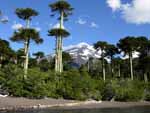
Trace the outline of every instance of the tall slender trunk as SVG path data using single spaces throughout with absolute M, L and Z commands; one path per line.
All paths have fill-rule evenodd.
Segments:
M 0 56 L 0 69 L 2 66 L 3 56 Z
M 134 78 L 133 71 L 133 63 L 132 52 L 129 53 L 130 66 L 130 72 L 131 80 L 135 79 Z
M 57 72 L 61 73 L 61 36 L 59 36 L 58 41 L 58 57 L 57 55 L 58 61 L 58 68 Z
M 90 62 L 89 58 L 87 64 L 88 72 L 90 72 Z
M 105 69 L 104 56 L 103 49 L 102 51 L 102 66 L 103 78 L 104 82 L 106 80 Z
M 62 42 L 63 44 L 62 40 L 63 41 L 61 36 L 60 43 L 60 73 L 63 72 L 63 68 L 62 57 Z
M 121 77 L 121 72 L 120 65 L 119 63 L 118 70 L 118 76 Z
M 25 74 L 24 77 L 26 80 L 28 71 L 29 58 L 29 46 L 30 40 L 28 39 L 26 46 L 26 52 L 25 57 L 25 61 L 24 74 Z
M 111 55 L 111 73 L 113 79 L 114 74 L 113 61 L 113 57 Z
M 56 37 L 56 44 L 55 57 L 55 71 L 58 72 L 58 37 Z
M 57 57 L 58 65 L 57 64 L 58 70 L 55 71 L 61 73 L 63 70 L 62 57 L 62 44 L 63 46 L 62 42 L 63 44 L 62 40 L 62 36 L 58 36 L 58 53 Z M 60 11 L 60 29 L 63 29 L 63 25 L 64 17 L 63 19 L 64 15 L 64 12 L 62 11 Z
M 25 56 L 24 65 L 24 79 L 28 78 L 27 77 L 28 70 L 28 66 L 29 58 L 28 59 L 29 55 L 28 51 L 29 49 L 29 40 L 27 36 L 26 39 L 24 43 L 24 52 Z M 26 28 L 29 28 L 30 22 L 29 18 L 27 21 L 26 19 Z
M 148 81 L 147 73 L 144 73 L 144 80 L 146 84 Z

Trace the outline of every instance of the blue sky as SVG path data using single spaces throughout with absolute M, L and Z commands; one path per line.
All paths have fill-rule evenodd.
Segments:
M 69 17 L 69 21 L 65 22 L 65 28 L 68 29 L 71 34 L 71 36 L 64 40 L 64 46 L 67 46 L 80 43 L 81 42 L 86 42 L 92 44 L 98 41 L 106 41 L 113 44 L 117 43 L 119 39 L 129 35 L 134 36 L 145 36 L 149 37 L 150 33 L 150 17 L 148 16 L 146 11 L 150 12 L 150 8 L 144 9 L 144 7 L 141 9 L 138 4 L 141 1 L 146 4 L 150 2 L 150 0 L 133 0 L 119 0 L 67 0 L 72 6 L 75 10 L 73 12 L 73 16 Z M 7 40 L 12 36 L 14 29 L 17 25 L 24 25 L 24 21 L 18 19 L 14 12 L 16 8 L 21 8 L 30 7 L 38 11 L 40 15 L 32 19 L 31 27 L 36 27 L 34 28 L 40 29 L 41 36 L 44 40 L 44 43 L 40 45 L 37 45 L 33 43 L 31 44 L 30 51 L 32 53 L 39 51 L 44 51 L 46 54 L 53 53 L 55 46 L 55 38 L 47 36 L 47 31 L 53 27 L 57 23 L 56 18 L 49 17 L 51 13 L 48 4 L 53 2 L 56 0 L 3 0 L 0 5 L 0 9 L 4 14 L 3 18 L 8 17 L 9 21 L 7 24 L 0 24 L 0 37 Z M 23 47 L 23 45 L 18 43 L 11 42 L 11 46 L 16 50 Z M 138 3 L 133 3 L 136 1 Z

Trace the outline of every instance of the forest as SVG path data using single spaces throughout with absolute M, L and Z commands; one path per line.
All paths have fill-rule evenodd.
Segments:
M 67 21 L 69 16 L 72 15 L 74 9 L 71 6 L 67 1 L 60 0 L 49 5 L 49 7 L 51 10 L 51 14 L 50 18 L 57 19 L 60 24 L 60 28 L 53 28 L 48 30 L 48 36 L 55 38 L 56 43 L 55 56 L 49 62 L 47 59 L 43 59 L 45 56 L 44 52 L 39 51 L 30 55 L 30 51 L 29 48 L 32 48 L 31 42 L 35 42 L 37 44 L 41 44 L 43 40 L 40 35 L 40 32 L 35 29 L 30 27 L 30 23 L 34 18 L 32 17 L 38 16 L 38 12 L 31 8 L 17 8 L 14 13 L 21 19 L 25 22 L 26 26 L 14 32 L 10 38 L 10 42 L 0 37 L 0 92 L 6 94 L 10 96 L 20 97 L 33 98 L 39 99 L 48 97 L 49 98 L 60 98 L 78 100 L 87 100 L 87 99 L 115 101 L 150 101 L 150 41 L 148 37 L 142 36 L 132 36 L 120 37 L 120 40 L 115 44 L 111 44 L 106 41 L 101 41 L 100 39 L 92 45 L 97 51 L 101 51 L 101 58 L 97 59 L 91 57 L 87 62 L 79 67 L 75 67 L 70 64 L 75 61 L 70 54 L 63 51 L 62 47 L 63 43 L 63 39 L 70 35 L 69 31 L 63 28 L 64 21 L 68 22 Z M 24 43 L 24 47 L 20 48 L 16 51 L 11 48 L 9 44 L 14 42 Z M 125 55 L 128 58 L 124 59 L 120 56 Z M 138 57 L 133 57 L 135 53 L 138 53 Z M 4 23 L 7 21 L 3 21 L 0 23 Z

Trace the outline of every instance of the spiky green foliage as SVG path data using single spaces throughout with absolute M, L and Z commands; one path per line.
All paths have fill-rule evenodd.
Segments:
M 35 58 L 40 58 L 44 57 L 44 52 L 40 51 L 39 52 L 33 53 L 33 56 L 37 57 Z
M 19 31 L 15 31 L 13 35 L 10 39 L 11 41 L 18 42 L 23 41 L 24 42 L 25 40 L 29 40 L 28 39 L 33 41 L 38 44 L 43 42 L 43 39 L 40 37 L 39 32 L 38 33 L 35 29 L 29 28 L 31 29 L 20 29 Z
M 8 41 L 1 39 L 0 40 L 0 67 L 4 65 L 6 61 L 7 62 L 10 62 L 15 56 L 15 52 L 12 50 Z
M 67 30 L 63 29 L 55 28 L 56 29 L 52 29 L 48 31 L 48 36 L 56 36 L 56 37 L 60 36 L 64 37 L 64 38 L 69 36 L 70 34 Z
M 106 56 L 110 57 L 112 60 L 112 58 L 114 55 L 119 53 L 119 52 L 118 48 L 114 45 L 112 44 L 108 44 L 108 45 L 106 49 Z
M 103 41 L 98 41 L 98 42 L 94 44 L 94 48 L 98 51 L 101 50 L 102 54 L 101 53 L 102 61 L 102 65 L 103 79 L 105 82 L 106 78 L 105 72 L 106 74 L 105 69 L 105 63 L 104 59 L 105 55 L 105 51 L 108 45 L 107 42 Z
M 94 44 L 94 48 L 98 50 L 101 49 L 101 50 L 105 50 L 108 44 L 106 43 L 108 42 L 102 41 L 98 41 L 98 42 Z
M 121 51 L 122 51 L 126 54 L 132 53 L 132 52 L 136 51 L 138 46 L 137 45 L 137 41 L 135 37 L 127 36 L 129 37 L 126 37 L 122 39 L 120 39 L 118 44 L 117 45 Z
M 66 18 L 70 15 L 72 14 L 72 12 L 73 8 L 71 6 L 68 2 L 63 0 L 60 0 L 56 2 L 49 5 L 49 6 L 51 9 L 51 11 L 55 14 L 51 14 L 54 15 L 56 14 L 54 13 L 57 13 L 63 11 L 64 15 L 65 19 Z
M 38 12 L 30 8 L 17 8 L 15 12 L 17 16 L 21 19 L 26 20 L 31 20 L 31 17 L 37 16 L 38 14 Z

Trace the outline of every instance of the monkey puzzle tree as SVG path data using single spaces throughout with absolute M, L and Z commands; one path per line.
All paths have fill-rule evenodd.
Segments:
M 67 37 L 71 34 L 69 32 L 64 29 L 54 28 L 56 29 L 49 30 L 48 32 L 48 36 L 55 36 L 56 38 L 56 46 L 55 55 L 56 53 L 55 60 L 55 70 L 56 72 L 60 72 L 61 73 L 63 68 L 62 63 L 62 59 L 61 61 L 62 57 L 62 47 L 61 43 L 62 45 L 61 41 L 62 41 L 60 37 L 60 35 L 63 39 L 63 37 Z
M 33 33 L 33 29 L 29 29 L 30 25 L 30 21 L 33 19 L 31 18 L 38 15 L 38 12 L 30 8 L 17 8 L 15 12 L 18 17 L 23 20 L 26 21 L 26 29 L 22 30 L 18 32 L 16 32 L 15 31 L 14 36 L 19 34 L 20 32 L 20 35 L 23 35 L 23 31 L 26 32 L 30 33 L 28 32 L 32 31 Z M 26 76 L 28 67 L 28 59 L 29 61 L 28 56 L 28 49 L 27 51 L 29 43 L 29 38 L 31 37 L 26 37 L 25 39 L 25 36 L 23 40 L 24 42 L 24 52 L 25 56 L 24 65 L 25 76 Z M 35 30 L 34 33 L 36 33 Z M 25 33 L 24 35 L 26 35 Z M 28 29 L 30 30 L 27 30 Z
M 44 53 L 40 51 L 35 53 L 32 55 L 36 57 L 37 64 L 39 64 L 40 59 L 43 57 L 44 57 Z
M 140 54 L 139 60 L 140 68 L 142 69 L 145 82 L 148 82 L 148 76 L 147 76 L 149 73 L 149 71 L 148 71 L 150 68 L 149 69 L 150 65 L 149 66 L 150 59 L 149 55 L 150 49 L 150 43 L 148 39 L 149 38 L 147 38 L 143 36 L 139 36 L 141 37 L 137 37 L 138 44 L 139 46 L 138 47 L 138 51 Z
M 129 36 L 127 37 L 126 37 L 122 39 L 120 39 L 118 44 L 117 45 L 119 49 L 123 52 L 124 52 L 124 54 L 129 56 L 130 68 L 130 72 L 131 80 L 135 79 L 134 78 L 133 69 L 133 52 L 135 52 L 136 51 L 138 46 L 137 43 L 137 39 L 135 37 L 131 37 Z
M 105 64 L 105 61 L 104 57 L 105 59 L 105 54 L 107 46 L 108 46 L 107 42 L 102 41 L 98 41 L 98 42 L 94 44 L 94 48 L 98 51 L 101 50 L 102 64 L 103 80 L 105 81 L 106 79 Z
M 4 66 L 3 65 L 3 61 L 6 60 L 11 60 L 9 58 L 11 54 L 12 56 L 13 51 L 10 47 L 9 42 L 5 40 L 1 39 L 0 40 L 0 67 Z
M 146 75 L 150 74 L 150 56 L 147 56 L 141 59 L 140 60 L 140 64 L 141 68 L 144 72 L 144 81 L 147 82 L 148 82 L 148 76 Z
M 117 74 L 120 79 L 121 75 L 121 67 L 122 59 L 119 57 L 113 59 L 114 65 L 115 66 L 118 73 L 119 74 Z
M 63 24 L 64 20 L 67 20 L 69 15 L 73 14 L 72 13 L 73 8 L 71 6 L 67 1 L 63 0 L 59 0 L 49 5 L 49 8 L 50 6 L 52 12 L 54 13 L 52 14 L 53 16 L 57 14 L 59 15 L 58 18 L 60 22 L 59 22 L 60 24 L 59 29 L 55 30 L 57 31 L 58 30 L 64 34 L 65 32 L 65 30 L 63 30 Z M 56 42 L 57 44 L 58 42 L 58 46 L 56 46 L 56 52 L 57 50 L 56 54 L 57 52 L 55 59 L 55 66 L 56 64 L 55 69 L 56 72 L 60 72 L 60 74 L 63 70 L 62 61 L 62 37 L 65 37 L 61 35 L 57 35 Z M 62 33 L 57 33 L 60 34 Z M 57 48 L 58 47 L 60 48 Z
M 137 37 L 137 42 L 139 46 L 137 47 L 138 49 L 137 50 L 140 54 L 140 58 L 142 58 L 148 55 L 148 52 L 150 48 L 150 44 L 148 38 L 147 38 L 143 36 L 139 36 L 141 37 Z
M 43 42 L 43 39 L 40 37 L 39 32 L 38 33 L 35 29 L 29 28 L 23 28 L 25 29 L 21 29 L 17 31 L 15 31 L 13 35 L 10 39 L 15 42 L 26 42 L 27 44 L 26 43 L 25 60 L 26 61 L 25 64 L 26 64 L 24 68 L 24 78 L 28 77 L 27 76 L 28 67 L 29 59 L 29 46 L 31 42 L 32 41 L 33 41 L 38 44 Z
M 111 62 L 111 70 L 112 78 L 114 74 L 113 61 L 114 55 L 118 54 L 119 53 L 118 49 L 115 45 L 111 44 L 108 44 L 106 50 L 106 54 L 105 52 L 106 56 L 108 56 L 110 58 Z

